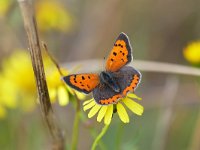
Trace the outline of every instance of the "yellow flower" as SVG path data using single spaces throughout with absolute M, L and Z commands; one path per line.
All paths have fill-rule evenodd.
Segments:
M 0 18 L 2 17 L 6 17 L 5 16 L 12 2 L 11 0 L 0 0 Z
M 49 58 L 48 56 L 44 54 L 46 56 L 45 59 L 45 71 L 48 88 L 51 101 L 54 102 L 57 100 L 58 100 L 58 103 L 62 106 L 66 106 L 69 102 L 70 95 L 74 96 L 75 93 L 77 96 L 80 100 L 85 99 L 85 95 L 84 94 L 77 91 L 73 91 L 70 87 L 66 85 L 62 79 L 62 77 L 55 65 Z M 62 68 L 60 70 L 64 76 L 68 75 L 69 72 Z
M 64 8 L 62 4 L 58 3 L 58 1 L 52 0 L 44 0 L 37 3 L 36 4 L 36 17 L 38 25 L 38 28 L 42 31 L 58 30 L 59 31 L 68 31 L 71 26 L 71 21 L 72 23 L 71 17 L 68 11 Z
M 0 88 L 0 92 L 1 90 L 2 92 L 1 91 L 0 93 L 0 119 L 5 117 L 6 115 L 6 111 L 5 107 L 9 107 L 6 105 L 8 102 L 8 106 L 10 102 L 9 100 L 7 101 L 3 98 L 3 94 L 1 93 L 5 93 L 3 91 L 5 91 L 6 89 L 5 88 L 5 84 L 3 83 L 5 83 L 2 76 L 0 76 L 0 81 L 1 85 Z M 11 92 L 10 94 L 12 94 Z
M 52 101 L 53 103 L 57 98 L 59 103 L 62 106 L 64 106 L 68 104 L 69 102 L 69 92 L 73 93 L 72 92 L 70 88 L 65 86 L 62 81 L 60 75 L 58 71 L 54 70 L 55 69 L 57 68 L 54 68 L 54 69 L 49 72 L 45 73 L 47 74 L 47 81 L 49 92 L 50 98 Z M 66 75 L 67 75 L 67 72 L 66 71 L 62 69 L 62 73 Z
M 54 64 L 52 64 L 48 67 L 46 67 L 46 69 L 47 83 L 49 91 L 50 98 L 53 103 L 57 98 L 60 105 L 63 106 L 67 105 L 69 102 L 70 95 L 74 95 L 75 93 L 80 100 L 86 99 L 85 98 L 86 96 L 84 94 L 77 91 L 73 91 L 69 86 L 65 84 L 63 80 L 62 81 L 61 76 Z M 61 71 L 64 76 L 68 75 L 68 72 L 62 68 L 61 67 Z
M 5 108 L 0 105 L 0 119 L 5 117 L 6 116 L 6 112 Z
M 36 97 L 35 83 L 32 69 L 30 59 L 28 56 L 28 54 L 22 51 L 17 50 L 17 52 L 15 52 L 7 59 L 3 61 L 1 74 L 2 76 L 2 80 L 1 87 L 5 90 L 1 91 L 0 90 L 1 95 L 0 100 L 2 104 L 3 102 L 5 106 L 10 108 L 14 108 L 18 106 L 19 106 L 24 110 L 29 111 L 33 109 L 35 105 L 35 101 L 34 100 Z
M 36 104 L 37 94 L 34 76 L 30 57 L 27 51 L 19 50 L 15 51 L 10 57 L 3 61 L 2 66 L 2 70 L 0 73 L 0 81 L 1 85 L 0 88 L 0 118 L 4 117 L 6 113 L 6 108 L 14 108 L 18 107 L 25 111 L 31 111 L 34 109 Z M 74 94 L 70 88 L 65 86 L 62 81 L 57 69 L 53 63 L 45 56 L 44 57 L 44 61 L 45 71 L 47 78 L 47 83 L 50 95 L 51 101 L 54 102 L 58 99 L 59 104 L 63 106 L 63 105 L 67 105 L 69 101 L 69 93 Z M 78 93 L 79 98 L 84 98 L 83 94 Z M 63 73 L 67 75 L 67 72 L 64 70 L 62 70 Z
M 189 44 L 185 49 L 184 47 L 183 54 L 184 56 L 187 61 L 193 64 L 200 64 L 200 41 L 196 41 L 198 42 L 193 42 Z
M 126 97 L 119 100 L 116 104 L 104 105 L 98 105 L 93 98 L 84 102 L 83 105 L 84 105 L 83 110 L 85 111 L 89 109 L 90 109 L 89 113 L 88 114 L 88 118 L 92 118 L 94 115 L 98 113 L 97 117 L 97 121 L 100 122 L 101 122 L 104 117 L 104 124 L 108 125 L 109 123 L 110 125 L 113 114 L 116 108 L 119 117 L 123 123 L 129 123 L 129 117 L 126 110 L 124 106 L 128 107 L 132 112 L 138 115 L 142 115 L 144 108 L 139 104 L 133 101 L 133 99 L 136 99 L 141 100 L 141 98 L 137 97 L 135 94 L 131 93 L 129 93 Z

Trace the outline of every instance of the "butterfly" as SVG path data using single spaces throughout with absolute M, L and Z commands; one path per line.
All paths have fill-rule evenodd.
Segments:
M 63 77 L 63 80 L 71 87 L 81 92 L 88 94 L 92 91 L 95 102 L 100 105 L 106 105 L 113 104 L 117 103 L 119 99 L 124 97 L 126 96 L 128 92 L 133 92 L 136 88 L 140 82 L 141 78 L 141 73 L 132 67 L 130 66 L 125 66 L 132 61 L 132 50 L 128 36 L 124 33 L 122 33 L 124 32 L 120 33 L 116 40 L 112 49 L 106 61 L 105 69 L 106 70 L 99 73 L 101 74 L 93 73 L 73 74 Z

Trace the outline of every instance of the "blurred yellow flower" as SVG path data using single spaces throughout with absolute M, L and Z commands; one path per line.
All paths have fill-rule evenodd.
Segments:
M 77 91 L 73 90 L 67 85 L 63 81 L 61 76 L 54 64 L 52 63 L 50 66 L 45 68 L 46 72 L 47 82 L 49 93 L 52 102 L 54 102 L 57 98 L 60 105 L 63 106 L 67 105 L 69 103 L 69 99 L 70 95 L 73 95 L 73 97 L 75 93 L 80 100 L 86 99 L 85 98 L 86 96 L 84 94 Z M 67 71 L 61 68 L 61 71 L 64 76 L 65 76 L 69 73 Z
M 200 41 L 196 41 L 198 42 L 193 42 L 188 45 L 188 46 L 184 48 L 183 53 L 184 56 L 187 61 L 193 64 L 200 64 Z
M 1 84 L 0 89 L 1 92 L 2 91 L 1 93 L 0 91 L 0 98 L 2 99 L 1 101 L 0 99 L 0 119 L 5 117 L 6 113 L 5 107 L 7 107 L 5 102 L 7 102 L 3 99 L 2 98 L 3 96 L 2 92 L 3 93 L 3 92 L 4 89 L 5 91 L 4 86 L 4 82 L 2 81 L 4 81 L 1 75 L 0 78 L 0 82 Z
M 6 17 L 5 16 L 10 6 L 12 1 L 10 0 L 0 0 L 0 18 L 2 17 Z
M 68 31 L 71 26 L 72 21 L 69 12 L 64 8 L 62 4 L 61 5 L 58 1 L 52 0 L 44 0 L 36 3 L 36 17 L 38 25 L 38 28 L 42 31 L 48 31 L 53 30 L 64 31 L 62 32 Z
M 22 51 L 16 51 L 18 52 L 14 52 L 8 59 L 3 61 L 1 75 L 2 73 L 2 81 L 1 86 L 3 90 L 4 91 L 0 91 L 1 95 L 0 99 L 1 103 L 4 103 L 7 107 L 12 108 L 19 106 L 24 110 L 31 110 L 34 108 L 35 102 L 34 100 L 36 96 L 35 84 L 34 79 L 33 72 L 28 54 Z
M 50 99 L 51 99 L 53 103 L 57 98 L 59 103 L 62 106 L 64 106 L 68 104 L 69 103 L 69 99 L 70 95 L 68 94 L 74 95 L 74 93 L 69 86 L 65 85 L 63 81 L 62 82 L 61 77 L 58 71 L 56 71 L 56 68 L 50 68 L 52 69 L 47 69 L 48 71 L 46 72 L 48 88 L 49 90 Z M 64 75 L 67 75 L 68 74 L 67 71 L 66 71 L 62 69 L 63 70 L 61 70 Z M 82 97 L 83 99 L 86 97 Z M 82 93 L 81 95 L 83 95 Z
M 101 122 L 104 117 L 104 124 L 108 125 L 109 123 L 110 125 L 113 114 L 116 108 L 118 115 L 122 122 L 127 123 L 129 123 L 129 117 L 124 106 L 128 107 L 132 112 L 138 115 L 142 115 L 144 108 L 139 104 L 133 101 L 133 99 L 136 99 L 141 100 L 141 98 L 140 98 L 134 94 L 133 93 L 129 93 L 126 97 L 119 100 L 116 104 L 104 105 L 98 105 L 93 98 L 84 102 L 83 105 L 84 105 L 83 110 L 85 111 L 89 109 L 90 109 L 89 113 L 88 114 L 88 118 L 90 118 L 94 116 L 94 115 L 98 113 L 97 117 L 97 121 L 100 122 Z
M 1 82 L 0 91 L 0 118 L 6 115 L 6 108 L 14 108 L 19 107 L 23 109 L 21 110 L 28 111 L 32 111 L 35 107 L 37 96 L 34 75 L 31 63 L 30 57 L 26 51 L 18 50 L 12 54 L 9 58 L 3 61 L 2 66 L 2 70 L 0 73 L 0 84 Z M 69 100 L 69 94 L 73 95 L 74 93 L 69 87 L 65 86 L 57 69 L 47 56 L 44 56 L 45 74 L 46 72 L 47 79 L 47 83 L 50 95 L 50 98 L 53 103 L 54 101 L 58 99 L 59 104 L 63 106 L 68 104 Z M 79 98 L 85 98 L 84 94 L 77 93 L 79 96 Z M 66 71 L 62 69 L 62 73 L 67 76 L 67 71 Z
M 1 104 L 0 106 L 0 119 L 5 117 L 6 115 L 6 111 L 4 107 L 3 108 Z

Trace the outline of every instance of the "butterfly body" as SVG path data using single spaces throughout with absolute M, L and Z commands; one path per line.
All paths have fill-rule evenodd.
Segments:
M 92 73 L 78 74 L 74 74 L 67 76 L 63 77 L 63 79 L 68 85 L 77 90 L 81 92 L 83 92 L 87 94 L 91 92 L 93 93 L 93 96 L 97 104 L 103 105 L 114 104 L 112 103 L 117 103 L 119 99 L 126 96 L 128 92 L 133 91 L 135 90 L 139 83 L 141 79 L 141 75 L 139 71 L 130 66 L 126 66 L 132 59 L 132 51 L 129 40 L 127 35 L 123 33 L 121 33 L 116 40 L 114 44 L 114 46 L 107 59 L 106 64 L 105 71 L 103 71 L 99 74 Z
M 111 89 L 117 93 L 121 92 L 120 91 L 120 88 L 114 77 L 113 73 L 111 72 L 104 71 L 100 73 L 100 84 L 105 84 L 111 88 Z

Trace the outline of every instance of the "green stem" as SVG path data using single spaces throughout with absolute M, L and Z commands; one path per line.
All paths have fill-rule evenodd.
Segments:
M 103 136 L 107 131 L 109 127 L 109 125 L 105 125 L 99 135 L 98 135 L 93 143 L 92 148 L 92 150 L 95 150 L 97 145 L 98 145 L 98 143 Z
M 89 129 L 90 131 L 91 136 L 92 134 L 93 139 L 95 139 L 97 135 L 96 129 L 93 127 Z M 101 150 L 106 150 L 106 148 L 104 144 L 101 139 L 100 139 L 98 143 L 99 146 Z
M 76 112 L 74 122 L 73 128 L 73 132 L 71 133 L 73 133 L 72 138 L 72 150 L 76 150 L 77 149 L 78 141 L 79 128 L 80 120 L 80 112 L 81 114 L 80 109 L 80 102 L 77 98 L 76 96 L 77 101 L 76 99 Z
M 86 120 L 88 120 L 88 117 L 85 115 L 86 114 L 81 111 L 80 114 L 80 119 L 82 123 L 83 121 L 84 126 L 88 129 L 93 140 L 94 139 L 98 136 L 96 135 L 98 135 L 96 127 L 92 126 L 91 125 L 86 123 Z M 104 144 L 101 140 L 101 138 L 98 143 L 99 144 L 99 148 L 102 150 L 106 150 L 106 148 Z

